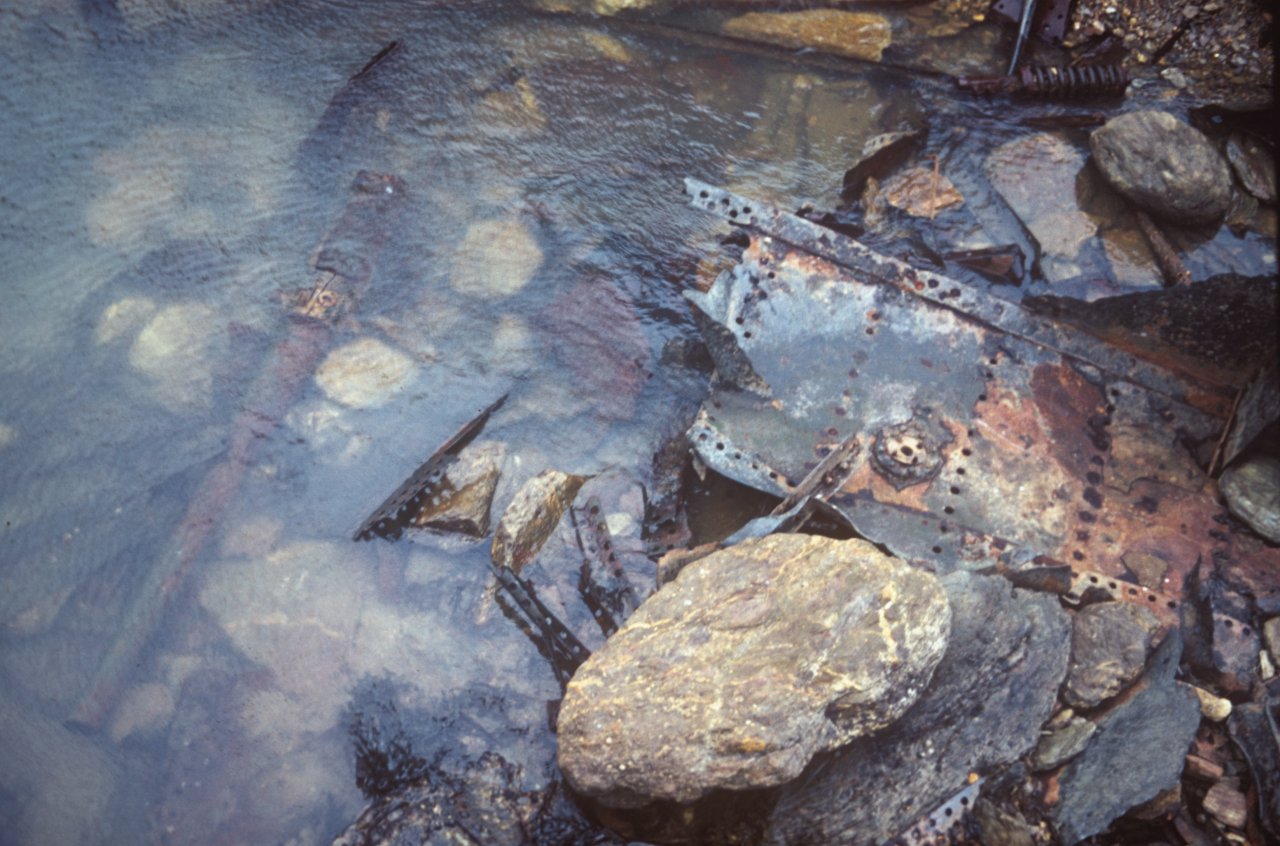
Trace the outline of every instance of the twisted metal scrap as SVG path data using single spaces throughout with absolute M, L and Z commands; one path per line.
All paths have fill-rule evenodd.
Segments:
M 705 293 L 686 294 L 700 311 L 731 333 L 750 368 L 748 390 L 721 387 L 710 396 L 688 438 L 701 459 L 719 473 L 782 497 L 837 445 L 856 435 L 865 444 L 845 485 L 825 498 L 861 534 L 908 560 L 940 572 L 963 568 L 1064 564 L 1112 577 L 1125 575 L 1122 555 L 1137 553 L 1158 557 L 1168 565 L 1166 583 L 1175 594 L 1197 560 L 1229 561 L 1240 552 L 1204 470 L 1232 401 L 1226 389 L 1198 382 L 1158 361 L 1140 359 L 1071 327 L 1030 313 L 1018 305 L 873 251 L 863 244 L 790 214 L 691 179 L 685 183 L 693 204 L 744 228 L 750 239 L 740 262 Z

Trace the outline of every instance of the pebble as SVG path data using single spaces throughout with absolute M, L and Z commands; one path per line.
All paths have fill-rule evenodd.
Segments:
M 523 223 L 516 219 L 488 219 L 471 224 L 453 255 L 449 283 L 458 292 L 481 298 L 498 298 L 509 297 L 520 291 L 537 273 L 543 262 L 543 253 L 535 237 Z
M 130 737 L 156 735 L 167 727 L 176 710 L 176 704 L 172 693 L 166 685 L 158 683 L 147 683 L 135 687 L 126 692 L 116 710 L 108 731 L 111 740 L 117 744 Z
M 131 366 L 151 379 L 153 392 L 159 402 L 171 410 L 178 411 L 210 407 L 212 398 L 214 362 L 226 351 L 226 335 L 214 309 L 202 303 L 182 303 L 164 307 L 141 329 L 131 346 L 128 357 Z
M 1246 824 L 1248 808 L 1246 797 L 1232 779 L 1224 779 L 1217 782 L 1206 794 L 1203 801 L 1204 810 L 1224 825 L 1243 830 Z
M 316 382 L 328 398 L 344 406 L 356 408 L 371 408 L 385 405 L 392 397 L 405 388 L 416 374 L 416 368 L 410 357 L 375 339 L 363 338 L 349 343 L 330 352 L 315 374 Z
M 128 334 L 134 333 L 141 329 L 155 313 L 158 307 L 153 301 L 145 297 L 126 297 L 108 306 L 103 312 L 95 329 L 95 341 L 100 345 L 110 343 Z
M 1232 704 L 1229 700 L 1217 696 L 1209 691 L 1194 685 L 1189 685 L 1197 696 L 1202 716 L 1213 722 L 1222 722 L 1228 718 L 1232 710 Z

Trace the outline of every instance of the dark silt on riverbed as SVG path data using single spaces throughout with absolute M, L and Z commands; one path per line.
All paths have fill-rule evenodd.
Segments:
M 930 127 L 922 157 L 943 155 L 967 212 L 937 225 L 957 245 L 981 228 L 1024 243 L 1026 235 L 981 175 L 987 152 L 1025 133 L 1008 110 L 956 95 L 944 79 L 865 62 L 801 64 L 623 21 L 536 13 L 517 3 L 88 1 L 77 4 L 34 2 L 0 7 L 0 351 L 0 843 L 327 842 L 362 810 L 345 715 L 353 689 L 367 678 L 390 679 L 407 706 L 422 712 L 474 701 L 478 717 L 457 735 L 461 754 L 493 750 L 518 767 L 517 788 L 537 791 L 549 782 L 554 749 L 545 707 L 560 691 L 541 655 L 493 605 L 485 544 L 421 534 L 395 544 L 350 542 L 352 530 L 442 441 L 498 396 L 509 395 L 483 433 L 505 449 L 495 508 L 546 467 L 583 475 L 611 471 L 649 487 L 654 453 L 686 428 L 704 395 L 710 370 L 682 296 L 727 229 L 686 205 L 680 189 L 686 174 L 786 207 L 837 205 L 842 176 L 866 140 L 882 132 Z M 221 462 L 265 360 L 288 331 L 293 294 L 314 282 L 313 255 L 321 241 L 359 253 L 373 236 L 337 229 L 359 170 L 394 176 L 404 195 L 378 240 L 367 293 L 336 323 L 298 400 L 269 425 L 184 584 L 177 586 L 100 726 L 69 728 L 71 718 L 209 471 Z M 1005 60 L 993 25 L 950 31 L 927 10 L 896 19 L 888 62 L 993 74 Z M 1187 251 L 1193 273 L 1216 261 L 1244 275 L 1274 271 L 1275 254 L 1257 234 L 1223 232 Z M 1048 269 L 1078 288 L 1113 246 L 1099 238 Z M 577 576 L 550 573 L 544 598 L 574 626 L 591 622 L 569 589 Z M 398 46 L 375 80 L 346 100 L 333 100 L 367 61 L 393 40 Z M 615 536 L 639 538 L 640 522 L 620 507 L 608 523 Z M 1116 285 L 1150 285 L 1141 267 Z M 706 29 L 695 13 L 676 22 Z

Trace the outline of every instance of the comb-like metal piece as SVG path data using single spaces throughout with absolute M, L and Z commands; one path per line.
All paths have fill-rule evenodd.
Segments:
M 506 401 L 505 394 L 464 425 L 447 440 L 366 519 L 354 533 L 353 541 L 369 540 L 376 536 L 395 541 L 412 522 L 422 505 L 431 494 L 432 489 L 441 482 L 450 464 L 455 460 L 458 453 L 479 434 L 491 415 Z

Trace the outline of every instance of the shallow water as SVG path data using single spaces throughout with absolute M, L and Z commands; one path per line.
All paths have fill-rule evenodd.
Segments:
M 479 686 L 498 691 L 504 724 L 458 741 L 498 751 L 524 768 L 524 788 L 545 785 L 552 748 L 544 706 L 559 690 L 540 654 L 492 607 L 484 545 L 422 535 L 397 543 L 352 544 L 350 533 L 391 490 L 477 410 L 510 393 L 483 435 L 507 446 L 495 510 L 540 469 L 613 474 L 649 486 L 653 453 L 688 423 L 709 378 L 680 294 L 724 230 L 684 204 L 679 181 L 688 174 L 782 204 L 834 205 L 849 156 L 868 136 L 917 123 L 946 103 L 935 82 L 866 66 L 835 73 L 712 48 L 613 22 L 530 15 L 515 4 L 194 2 L 177 14 L 168 4 L 84 2 L 0 8 L 0 240 L 3 244 L 0 385 L 0 621 L 0 821 L 0 843 L 326 842 L 361 810 L 342 710 L 360 679 L 389 676 L 409 686 L 420 709 Z M 289 295 L 312 284 L 311 256 L 322 242 L 377 256 L 368 289 L 327 339 L 325 354 L 257 444 L 245 478 L 219 511 L 214 528 L 101 726 L 89 731 L 66 724 L 206 477 L 221 462 L 270 352 L 289 332 Z M 404 195 L 370 238 L 336 225 L 360 169 L 395 175 Z M 1010 126 L 959 105 L 930 143 L 974 165 Z M 964 227 L 1015 230 L 975 177 Z M 541 572 L 553 605 L 570 605 L 572 576 Z M 347 80 L 391 40 L 401 46 L 360 85 Z M 616 514 L 623 534 L 640 528 Z

